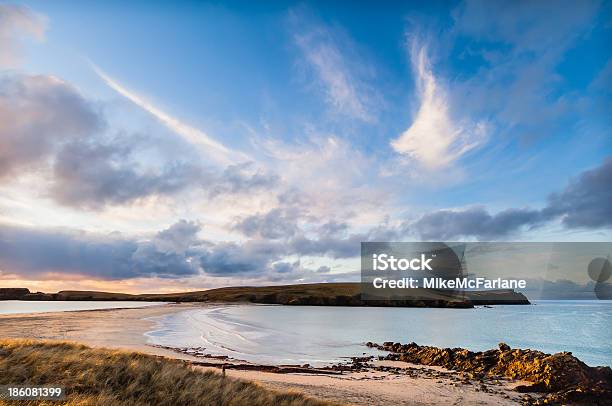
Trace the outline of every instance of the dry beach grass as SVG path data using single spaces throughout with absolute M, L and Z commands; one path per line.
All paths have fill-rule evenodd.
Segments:
M 313 399 L 298 393 L 271 391 L 251 382 L 223 376 L 217 372 L 197 370 L 180 361 L 134 352 L 104 349 L 94 349 L 84 345 L 69 342 L 13 339 L 0 340 L 0 385 L 60 385 L 66 387 L 67 396 L 64 404 L 75 405 L 246 405 L 317 406 L 332 405 L 330 403 Z M 24 401 L 19 402 L 11 401 L 10 405 L 19 404 L 35 404 Z M 49 400 L 48 404 L 58 404 Z

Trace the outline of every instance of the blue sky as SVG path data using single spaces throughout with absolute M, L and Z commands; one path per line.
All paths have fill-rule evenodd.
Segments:
M 375 238 L 478 240 L 610 241 L 610 157 L 611 7 L 603 2 L 356 2 L 129 2 L 32 2 L 0 4 L 1 117 L 15 118 L 0 125 L 5 153 L 0 153 L 0 224 L 12 235 L 53 245 L 66 254 L 54 256 L 35 244 L 27 248 L 41 253 L 35 262 L 15 254 L 19 238 L 0 240 L 0 282 L 46 288 L 54 277 L 74 287 L 117 287 L 124 290 L 178 289 L 247 282 L 266 283 L 352 279 L 357 266 L 358 241 Z M 116 266 L 94 268 L 98 244 L 117 253 Z M 73 251 L 88 252 L 75 259 Z

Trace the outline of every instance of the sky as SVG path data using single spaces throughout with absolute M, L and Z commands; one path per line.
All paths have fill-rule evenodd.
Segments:
M 78 2 L 56 1 L 0 2 L 0 286 L 45 291 L 88 289 L 128 292 L 168 292 L 234 285 L 255 285 L 359 280 L 359 250 L 361 241 L 612 241 L 612 61 L 612 8 L 609 2 L 585 1 L 336 2 Z

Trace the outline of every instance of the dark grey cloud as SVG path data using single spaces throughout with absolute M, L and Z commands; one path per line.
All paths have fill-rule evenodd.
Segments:
M 458 237 L 474 236 L 480 239 L 486 239 L 504 236 L 516 231 L 527 224 L 537 223 L 541 217 L 539 211 L 526 209 L 511 209 L 492 215 L 483 207 L 474 207 L 462 211 L 446 210 L 441 210 L 425 214 L 416 222 L 409 225 L 408 229 L 415 231 L 425 240 L 451 240 Z
M 360 241 L 358 235 L 349 239 L 339 240 L 330 238 L 326 239 L 310 239 L 300 236 L 285 240 L 251 239 L 241 243 L 233 242 L 226 242 L 211 244 L 199 252 L 200 263 L 204 272 L 212 276 L 236 276 L 248 274 L 252 276 L 257 275 L 272 274 L 280 269 L 276 263 L 283 262 L 283 258 L 290 256 L 302 256 L 307 255 L 330 256 L 336 258 L 354 257 L 359 254 Z M 282 269 L 287 270 L 286 266 Z
M 319 238 L 310 238 L 303 235 L 296 236 L 287 242 L 287 251 L 292 254 L 300 255 L 327 256 L 338 259 L 343 258 L 352 258 L 360 255 L 360 246 L 361 242 L 374 241 L 394 241 L 399 239 L 401 235 L 401 230 L 384 224 L 362 233 L 354 233 L 346 236 L 325 234 L 317 236 Z
M 273 274 L 280 269 L 288 270 L 286 267 L 278 268 L 286 256 L 303 256 L 307 255 L 320 256 L 329 256 L 335 258 L 347 258 L 359 255 L 359 249 L 362 236 L 356 235 L 346 239 L 311 239 L 301 236 L 285 240 L 251 239 L 241 243 L 229 242 L 211 244 L 199 253 L 201 266 L 205 273 L 214 276 L 232 276 L 248 274 L 255 275 Z
M 195 244 L 199 242 L 197 235 L 201 228 L 200 224 L 196 222 L 184 220 L 180 220 L 168 228 L 159 232 L 156 238 L 158 245 L 163 245 L 162 248 L 169 249 L 176 251 L 186 251 Z
M 256 167 L 253 162 L 239 163 L 241 164 L 230 165 L 219 175 L 214 177 L 213 181 L 206 184 L 209 196 L 214 197 L 224 194 L 241 194 L 251 192 L 257 190 L 266 190 L 277 186 L 279 179 L 277 175 L 264 171 Z
M 43 277 L 56 273 L 83 276 L 106 280 L 125 279 L 141 277 L 180 278 L 203 274 L 215 277 L 257 278 L 270 281 L 307 280 L 311 281 L 336 280 L 336 275 L 329 275 L 330 268 L 325 266 L 314 269 L 306 269 L 300 265 L 300 261 L 286 259 L 309 255 L 347 258 L 359 255 L 360 241 L 393 239 L 394 231 L 385 231 L 380 227 L 367 233 L 351 235 L 345 238 L 328 237 L 316 239 L 295 236 L 288 240 L 277 240 L 254 238 L 241 242 L 214 242 L 198 237 L 201 227 L 199 223 L 182 220 L 152 236 L 145 238 L 126 237 L 118 233 L 98 234 L 66 229 L 38 229 L 0 223 L 0 273 L 12 273 L 26 277 Z
M 400 231 L 385 224 L 363 233 L 358 233 L 345 236 L 331 234 L 314 237 L 310 237 L 300 233 L 287 238 L 279 239 L 266 238 L 259 235 L 241 243 L 235 242 L 209 243 L 199 252 L 201 265 L 205 273 L 215 276 L 249 275 L 265 275 L 269 278 L 281 271 L 287 274 L 289 269 L 286 264 L 286 257 L 317 256 L 325 256 L 337 259 L 352 258 L 359 256 L 361 241 L 382 241 L 397 240 Z M 323 267 L 319 271 L 313 270 L 308 272 L 329 273 L 329 268 Z M 299 267 L 295 262 L 290 262 L 295 273 Z M 305 269 L 299 272 L 307 272 Z
M 570 182 L 562 192 L 552 194 L 549 198 L 548 206 L 542 211 L 546 217 L 563 216 L 562 223 L 569 228 L 599 228 L 612 226 L 612 157 L 607 157 L 601 166 L 584 172 Z
M 334 220 L 325 223 L 321 225 L 318 229 L 319 234 L 328 236 L 332 236 L 342 234 L 348 231 L 349 227 L 348 223 L 344 222 L 338 222 Z
M 196 242 L 195 231 L 200 227 L 193 223 L 180 222 L 150 239 L 143 241 L 123 237 L 115 234 L 107 235 L 100 235 L 64 230 L 44 230 L 0 224 L 0 270 L 6 273 L 15 273 L 19 275 L 42 275 L 46 273 L 57 273 L 85 275 L 101 279 L 119 279 L 155 276 L 165 278 L 173 278 L 194 275 L 200 271 L 197 262 L 193 260 L 191 249 Z
M 359 234 L 353 234 L 343 238 L 339 238 L 327 236 L 321 236 L 318 238 L 314 239 L 301 235 L 292 239 L 287 243 L 289 252 L 290 251 L 300 255 L 316 256 L 320 255 L 325 256 L 329 256 L 333 258 L 347 258 L 359 256 L 360 242 L 364 240 L 365 235 Z
M 316 219 L 294 206 L 275 208 L 264 214 L 258 214 L 239 219 L 232 225 L 233 229 L 239 231 L 253 240 L 264 240 L 279 247 L 278 252 L 282 252 L 286 255 L 328 256 L 334 258 L 351 258 L 359 255 L 361 241 L 384 241 L 395 240 L 400 237 L 400 230 L 384 223 L 365 232 L 348 234 L 349 227 L 347 223 L 333 220 L 317 225 L 312 224 Z M 298 226 L 300 221 L 307 221 L 313 226 L 306 232 Z
M 300 265 L 300 261 L 296 261 L 292 262 L 278 262 L 272 265 L 272 272 L 276 274 L 285 274 L 289 273 L 294 272 L 299 269 Z
M 260 190 L 266 190 L 276 186 L 277 178 L 269 174 L 250 170 L 251 164 L 233 165 L 222 171 L 217 171 L 204 167 L 192 157 L 183 157 L 179 155 L 176 159 L 160 159 L 156 162 L 143 165 L 139 162 L 137 154 L 145 150 L 155 150 L 154 144 L 146 137 L 120 135 L 111 139 L 94 139 L 69 143 L 57 153 L 53 169 L 53 179 L 51 195 L 57 202 L 67 206 L 92 209 L 101 209 L 106 206 L 127 204 L 152 195 L 163 196 L 170 196 L 187 189 L 202 190 L 211 198 L 223 195 L 251 193 Z
M 270 239 L 288 238 L 294 236 L 298 231 L 298 223 L 299 213 L 297 209 L 288 209 L 276 208 L 264 214 L 259 214 L 248 216 L 237 221 L 232 228 L 241 232 L 248 237 L 260 237 Z
M 199 253 L 200 263 L 205 273 L 214 276 L 227 276 L 243 274 L 263 274 L 275 262 L 279 260 L 285 253 L 284 245 L 274 242 L 263 240 L 249 240 L 243 243 L 228 242 L 218 243 L 210 246 Z
M 38 165 L 50 157 L 62 143 L 84 138 L 103 127 L 103 121 L 90 103 L 78 94 L 74 88 L 53 76 L 3 75 L 0 79 L 0 178 L 17 175 L 19 171 Z
M 453 210 L 441 210 L 426 214 L 416 221 L 405 225 L 405 231 L 415 233 L 425 240 L 449 240 L 462 237 L 475 237 L 482 240 L 500 238 L 516 232 L 525 227 L 536 227 L 546 222 L 559 218 L 567 228 L 603 228 L 612 226 L 612 157 L 607 157 L 599 167 L 581 173 L 578 177 L 571 179 L 563 192 L 550 194 L 546 207 L 540 210 L 530 209 L 508 209 L 493 215 L 481 206 L 459 211 Z
M 191 163 L 178 161 L 166 163 L 158 168 L 143 168 L 133 159 L 134 149 L 143 149 L 130 137 L 123 136 L 108 142 L 86 141 L 74 142 L 64 146 L 57 154 L 53 168 L 53 181 L 50 195 L 58 202 L 64 205 L 83 208 L 100 209 L 108 205 L 116 205 L 128 203 L 143 197 L 154 195 L 170 195 L 191 186 L 195 186 L 205 178 L 203 170 Z

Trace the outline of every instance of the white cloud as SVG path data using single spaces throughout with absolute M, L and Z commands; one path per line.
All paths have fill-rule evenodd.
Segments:
M 306 60 L 315 72 L 322 84 L 326 95 L 327 101 L 336 112 L 367 122 L 373 122 L 377 120 L 371 109 L 371 98 L 355 76 L 347 63 L 346 58 L 325 30 L 321 29 L 315 32 L 304 35 L 297 36 L 296 41 Z
M 23 6 L 6 4 L 0 4 L 0 68 L 12 68 L 18 63 L 21 57 L 21 49 L 19 40 L 24 37 L 30 37 L 42 42 L 44 35 L 47 23 L 45 18 L 35 13 L 28 8 Z
M 451 118 L 449 99 L 445 90 L 433 74 L 427 55 L 426 47 L 419 46 L 413 41 L 411 49 L 411 55 L 420 105 L 412 124 L 396 139 L 391 142 L 392 147 L 399 153 L 408 156 L 417 161 L 427 169 L 439 169 L 447 166 L 469 151 L 479 146 L 485 141 L 487 134 L 487 125 L 485 121 L 472 122 L 468 120 L 457 122 Z
M 332 134 L 321 132 L 311 127 L 308 131 L 308 137 L 301 142 L 286 143 L 278 139 L 259 139 L 256 146 L 265 154 L 269 168 L 282 177 L 284 189 L 279 196 L 280 206 L 285 207 L 298 207 L 306 213 L 310 220 L 322 221 L 333 219 L 339 221 L 350 219 L 352 225 L 366 225 L 377 224 L 385 215 L 389 206 L 394 200 L 394 196 L 384 191 L 385 185 L 373 183 L 371 177 L 375 176 L 377 163 L 374 157 L 364 154 L 349 142 Z M 383 202 L 380 198 L 381 195 L 387 196 Z
M 230 149 L 221 143 L 211 138 L 208 134 L 181 121 L 158 108 L 142 97 L 129 90 L 108 75 L 92 63 L 92 66 L 97 75 L 111 88 L 138 106 L 152 115 L 173 132 L 179 135 L 192 144 L 200 148 L 206 155 L 219 164 L 225 165 L 250 160 L 248 156 L 241 152 Z

